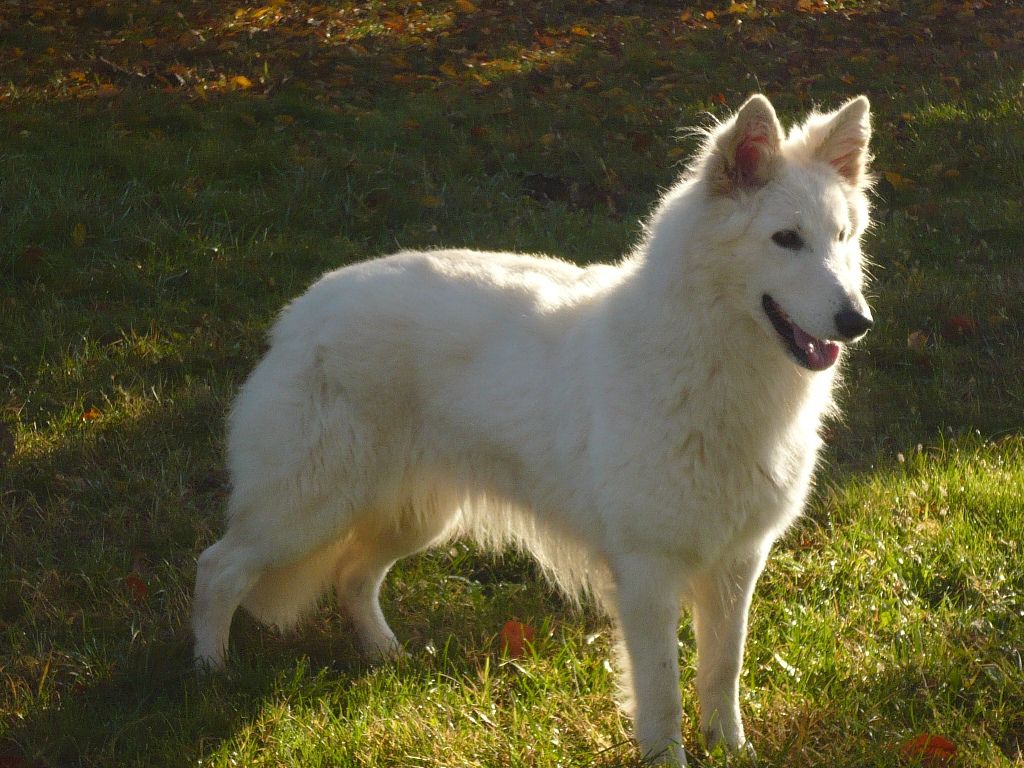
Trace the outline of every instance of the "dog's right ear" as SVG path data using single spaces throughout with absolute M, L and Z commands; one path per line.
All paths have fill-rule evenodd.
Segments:
M 773 175 L 779 159 L 783 132 L 773 107 L 765 96 L 757 94 L 748 99 L 731 119 L 713 131 L 706 146 L 702 174 L 709 184 L 713 195 L 729 195 L 741 190 L 754 190 L 766 184 Z

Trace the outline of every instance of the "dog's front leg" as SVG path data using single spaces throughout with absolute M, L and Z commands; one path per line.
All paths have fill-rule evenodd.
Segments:
M 642 753 L 650 761 L 677 766 L 686 766 L 686 755 L 681 743 L 681 721 L 682 713 L 679 684 L 678 627 L 680 612 L 680 593 L 670 564 L 658 558 L 632 556 L 615 562 L 615 607 L 624 645 L 625 694 L 631 699 L 635 726 L 635 735 Z
M 709 750 L 721 743 L 731 750 L 748 749 L 739 708 L 739 677 L 741 671 L 749 608 L 754 587 L 764 564 L 767 550 L 714 567 L 693 581 L 693 615 L 697 649 L 697 668 L 696 683 L 701 711 L 701 726 Z

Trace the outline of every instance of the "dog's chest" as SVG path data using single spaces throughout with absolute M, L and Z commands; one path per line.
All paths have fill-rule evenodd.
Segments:
M 767 538 L 774 538 L 802 511 L 820 443 L 817 433 L 820 411 L 791 412 L 788 419 L 773 420 L 756 411 L 747 411 L 748 419 L 688 419 L 677 423 L 663 422 L 660 429 L 650 428 L 645 435 L 644 448 L 637 446 L 631 457 L 623 457 L 636 470 L 629 485 L 633 494 L 621 502 L 636 509 L 623 525 L 623 533 L 641 547 L 657 549 L 694 565 L 720 557 L 724 551 L 762 543 Z

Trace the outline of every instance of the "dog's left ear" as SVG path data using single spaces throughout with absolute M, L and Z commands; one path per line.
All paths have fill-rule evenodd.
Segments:
M 868 99 L 863 95 L 849 101 L 835 112 L 813 118 L 804 126 L 810 145 L 814 147 L 814 157 L 832 166 L 847 182 L 856 187 L 862 187 L 867 179 L 867 166 L 870 159 L 868 148 L 871 133 L 870 120 L 870 105 Z
M 705 165 L 703 174 L 710 183 L 712 193 L 716 195 L 728 195 L 740 190 L 754 190 L 766 184 L 773 174 L 779 158 L 783 132 L 773 107 L 765 96 L 757 94 L 748 99 L 740 108 L 734 117 L 712 133 L 705 152 Z

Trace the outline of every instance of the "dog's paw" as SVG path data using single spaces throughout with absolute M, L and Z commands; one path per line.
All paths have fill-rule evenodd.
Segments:
M 193 657 L 193 668 L 195 672 L 202 675 L 215 673 L 221 671 L 225 668 L 225 658 L 223 653 L 219 654 L 213 653 L 203 653 L 197 652 Z
M 746 739 L 742 725 L 738 724 L 730 726 L 717 721 L 702 728 L 702 732 L 708 753 L 723 749 L 729 752 L 745 754 L 754 753 L 750 742 Z
M 649 753 L 645 756 L 644 761 L 646 765 L 657 766 L 660 768 L 686 768 L 688 764 L 685 751 L 681 745 L 677 743 L 671 743 L 669 746 L 655 754 Z
M 362 641 L 361 646 L 363 655 L 368 662 L 375 663 L 397 662 L 409 657 L 409 654 L 393 635 L 392 636 L 376 638 L 372 641 Z
M 719 730 L 711 729 L 705 729 L 703 733 L 708 754 L 715 755 L 727 754 L 746 758 L 751 764 L 755 764 L 757 755 L 752 743 L 744 737 L 741 728 L 738 736 L 735 735 L 731 738 L 727 738 Z

